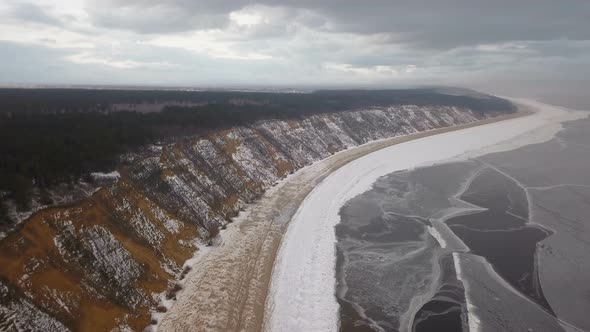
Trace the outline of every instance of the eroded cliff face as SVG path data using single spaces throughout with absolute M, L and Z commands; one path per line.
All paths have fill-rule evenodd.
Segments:
M 142 330 L 151 323 L 151 313 L 162 309 L 157 306 L 162 299 L 173 298 L 177 287 L 174 281 L 183 277 L 183 263 L 205 244 L 247 204 L 252 202 L 277 181 L 296 170 L 344 149 L 372 141 L 442 127 L 471 122 L 494 116 L 500 113 L 477 113 L 465 108 L 439 107 L 396 106 L 391 108 L 315 115 L 300 119 L 262 121 L 248 127 L 237 127 L 198 137 L 190 137 L 136 156 L 118 168 L 121 175 L 117 182 L 101 189 L 83 201 L 67 206 L 47 208 L 36 213 L 0 242 L 0 330 L 61 330 L 96 331 L 133 329 Z

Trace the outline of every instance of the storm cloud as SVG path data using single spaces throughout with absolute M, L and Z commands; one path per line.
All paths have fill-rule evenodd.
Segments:
M 231 13 L 259 5 L 271 8 L 284 8 L 291 13 L 284 18 L 284 24 L 296 24 L 310 28 L 333 32 L 345 32 L 363 34 L 387 34 L 389 42 L 414 44 L 429 48 L 437 47 L 448 48 L 486 43 L 494 43 L 521 40 L 533 41 L 563 39 L 586 40 L 590 39 L 590 2 L 583 0 L 565 0 L 557 2 L 550 0 L 524 0 L 515 2 L 510 0 L 437 0 L 378 0 L 360 1 L 356 0 L 292 1 L 263 0 L 254 2 L 246 0 L 215 1 L 211 0 L 201 1 L 174 0 L 165 2 L 149 0 L 111 0 L 96 2 L 91 13 L 97 23 L 105 26 L 129 29 L 139 33 L 151 33 L 227 27 Z M 303 10 L 317 15 L 316 20 L 305 21 L 299 14 Z
M 357 1 L 349 0 L 299 1 L 259 0 L 171 0 L 167 1 L 145 0 L 40 0 L 33 2 L 9 0 L 0 5 L 0 42 L 36 55 L 16 57 L 0 53 L 3 71 L 0 80 L 5 84 L 48 82 L 59 84 L 140 84 L 144 83 L 201 86 L 273 85 L 290 86 L 376 86 L 380 87 L 431 84 L 463 85 L 506 94 L 535 96 L 545 94 L 574 93 L 590 82 L 590 2 L 585 0 L 494 0 L 389 0 Z M 48 63 L 59 64 L 68 75 L 51 74 L 56 70 L 41 71 Z M 39 77 L 35 77 L 31 68 L 39 68 Z M 41 54 L 44 61 L 33 60 Z M 19 75 L 19 67 L 27 75 Z

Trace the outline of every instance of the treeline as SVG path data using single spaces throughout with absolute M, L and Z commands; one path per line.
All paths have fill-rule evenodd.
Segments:
M 316 113 L 344 111 L 366 107 L 400 104 L 459 106 L 467 107 L 479 112 L 512 110 L 512 104 L 499 98 L 478 98 L 440 94 L 427 89 L 412 90 L 350 91 L 320 91 L 304 94 L 269 93 L 120 90 L 44 89 L 0 89 L 0 190 L 5 192 L 25 210 L 33 187 L 44 189 L 60 183 L 72 183 L 92 171 L 108 171 L 115 167 L 119 155 L 143 145 L 173 136 L 193 134 L 238 125 L 247 125 L 257 120 L 279 118 L 294 118 Z M 181 101 L 204 104 L 196 107 L 167 106 L 161 113 L 141 113 L 128 111 L 114 112 L 105 112 L 109 105 L 116 103 L 134 104 L 135 103 Z M 231 101 L 247 100 L 242 104 Z
M 59 183 L 68 183 L 76 181 L 84 174 L 90 171 L 107 169 L 114 167 L 118 155 L 126 150 L 149 142 L 155 138 L 152 131 L 137 121 L 141 117 L 133 113 L 123 112 L 111 114 L 88 113 L 42 114 L 19 114 L 0 118 L 0 190 L 8 191 L 22 209 L 26 208 L 33 184 L 37 187 L 43 189 Z
M 410 104 L 425 105 L 434 104 L 443 105 L 466 106 L 478 111 L 505 109 L 511 107 L 507 101 L 496 97 L 480 98 L 464 95 L 453 95 L 438 93 L 436 89 L 369 90 L 321 90 L 310 93 L 279 93 L 257 92 L 211 91 L 138 90 L 74 89 L 0 89 L 0 112 L 21 113 L 89 112 L 108 110 L 110 105 L 117 104 L 162 103 L 174 101 L 227 105 L 233 100 L 246 100 L 263 104 L 271 104 L 281 108 L 281 111 L 290 111 L 295 113 L 340 111 L 357 107 L 399 104 Z

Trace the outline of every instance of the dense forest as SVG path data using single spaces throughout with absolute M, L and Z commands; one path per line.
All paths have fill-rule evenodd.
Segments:
M 508 101 L 490 96 L 480 97 L 442 94 L 430 89 L 392 90 L 350 90 L 318 91 L 311 93 L 281 93 L 210 91 L 122 90 L 64 89 L 0 89 L 0 190 L 4 195 L 14 199 L 22 209 L 26 209 L 30 192 L 34 186 L 42 190 L 58 183 L 69 183 L 77 181 L 88 172 L 112 170 L 120 154 L 146 144 L 174 136 L 197 134 L 210 130 L 239 125 L 246 125 L 262 119 L 302 117 L 309 114 L 353 110 L 365 107 L 375 107 L 398 104 L 457 106 L 464 106 L 478 112 L 513 109 Z M 175 102 L 158 112 L 144 113 L 126 110 L 112 111 L 111 104 L 163 104 Z M 187 104 L 179 106 L 179 101 Z
M 366 90 L 321 90 L 310 93 L 278 93 L 256 92 L 212 91 L 143 90 L 70 89 L 0 89 L 0 112 L 21 113 L 89 112 L 109 110 L 109 105 L 118 104 L 158 103 L 174 101 L 225 105 L 237 100 L 246 100 L 263 104 L 270 104 L 276 106 L 276 115 L 281 116 L 305 113 L 340 111 L 361 107 L 397 104 L 412 104 L 419 105 L 432 104 L 466 106 L 476 110 L 484 111 L 501 107 L 509 107 L 506 101 L 495 97 L 479 98 L 472 95 L 455 95 L 439 93 L 437 89 Z

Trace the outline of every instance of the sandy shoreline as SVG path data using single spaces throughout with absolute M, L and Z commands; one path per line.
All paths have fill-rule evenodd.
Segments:
M 206 253 L 192 266 L 192 270 L 184 280 L 184 290 L 177 295 L 178 299 L 169 311 L 163 317 L 158 330 L 191 331 L 262 331 L 267 296 L 274 262 L 284 233 L 288 224 L 300 205 L 312 190 L 324 179 L 333 172 L 352 161 L 383 148 L 416 139 L 528 115 L 533 112 L 527 109 L 521 109 L 516 113 L 467 124 L 444 128 L 373 142 L 348 150 L 343 151 L 298 171 L 267 192 L 260 200 L 249 207 L 246 213 L 238 218 L 238 222 L 231 224 L 222 233 L 218 244 Z

